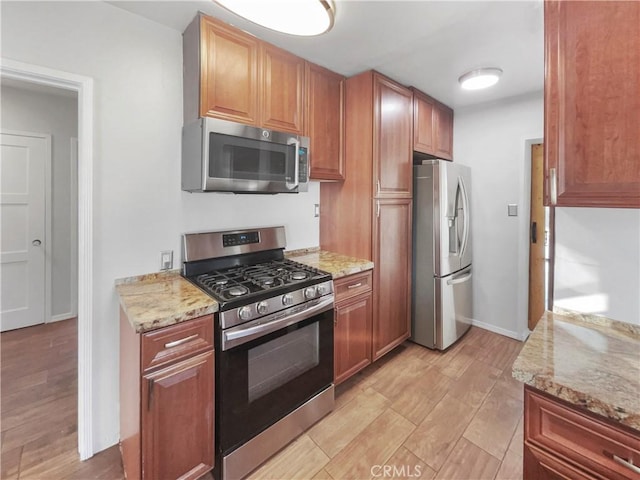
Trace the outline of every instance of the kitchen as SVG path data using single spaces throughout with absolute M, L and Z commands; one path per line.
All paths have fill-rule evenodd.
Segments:
M 182 40 L 180 33 L 103 3 L 72 5 L 3 5 L 3 57 L 94 77 L 96 128 L 94 174 L 99 180 L 94 186 L 93 337 L 94 419 L 91 451 L 97 452 L 117 442 L 118 372 L 114 363 L 117 356 L 117 299 L 113 286 L 114 279 L 158 270 L 158 252 L 166 250 L 180 251 L 179 239 L 182 232 L 235 227 L 239 216 L 244 225 L 286 224 L 289 250 L 318 245 L 319 223 L 313 215 L 313 205 L 319 202 L 319 184 L 311 183 L 309 192 L 293 201 L 283 195 L 259 197 L 185 194 L 179 189 L 180 129 L 182 125 Z M 524 192 L 524 139 L 542 137 L 542 95 L 534 92 L 525 96 L 482 108 L 456 109 L 454 142 L 455 160 L 473 167 L 475 193 L 484 195 L 474 201 L 475 219 L 486 225 L 496 221 L 496 229 L 505 233 L 497 239 L 493 229 L 475 231 L 475 266 L 477 274 L 476 316 L 517 337 L 524 334 L 527 323 L 519 323 L 526 315 L 526 260 L 522 260 L 529 229 L 524 213 L 515 218 L 506 216 L 507 203 L 526 204 Z M 565 272 L 566 291 L 583 288 L 582 295 L 604 294 L 613 299 L 609 316 L 637 323 L 639 306 L 630 291 L 637 290 L 637 259 L 630 258 L 637 244 L 638 211 L 594 209 L 584 213 L 575 209 L 558 209 L 564 220 L 558 218 L 558 240 L 570 253 L 576 226 L 593 239 L 589 258 L 567 258 L 559 272 Z M 609 279 L 601 284 L 571 285 L 571 267 L 586 269 L 596 277 Z M 83 55 L 72 55 L 78 43 L 84 43 Z M 609 236 L 599 226 L 604 222 L 612 223 Z M 489 188 L 481 189 L 484 173 Z M 502 258 L 497 270 L 492 259 Z M 598 244 L 615 246 L 597 250 Z M 477 151 L 492 152 L 480 158 Z M 100 62 L 95 62 L 95 52 L 100 52 Z M 628 252 L 623 258 L 615 252 Z M 619 271 L 627 278 L 614 276 Z

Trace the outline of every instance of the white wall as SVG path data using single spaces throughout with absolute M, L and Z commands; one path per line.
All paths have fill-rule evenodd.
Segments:
M 76 280 L 72 272 L 73 259 L 77 257 L 74 239 L 77 233 L 72 230 L 72 189 L 69 181 L 76 176 L 72 170 L 70 144 L 71 137 L 77 137 L 77 102 L 76 98 L 9 87 L 3 85 L 1 89 L 1 124 L 3 129 L 52 134 L 52 230 L 51 249 L 52 267 L 51 271 L 52 317 L 69 318 L 77 314 L 77 303 L 73 297 L 77 294 L 76 286 L 72 285 Z
M 182 117 L 182 49 L 180 33 L 102 2 L 2 2 L 1 44 L 3 57 L 94 78 L 95 91 L 94 172 L 94 309 L 93 313 L 94 449 L 98 451 L 116 443 L 118 439 L 118 303 L 114 287 L 115 278 L 155 271 L 159 268 L 161 250 L 174 249 L 179 260 L 180 234 L 186 231 L 277 224 L 285 224 L 289 249 L 319 245 L 319 222 L 313 215 L 313 203 L 319 203 L 319 186 L 312 185 L 309 192 L 291 196 L 241 196 L 217 194 L 189 194 L 180 191 L 180 144 Z
M 517 338 L 523 338 L 527 329 L 528 279 L 528 223 L 529 167 L 526 140 L 541 139 L 543 134 L 543 98 L 541 93 L 509 99 L 505 101 L 456 110 L 454 118 L 454 161 L 472 167 L 472 190 L 471 201 L 472 215 L 474 290 L 473 299 L 474 317 L 478 324 L 494 331 Z M 518 217 L 507 217 L 507 204 L 518 204 Z
M 556 208 L 556 243 L 555 266 L 554 305 L 568 309 L 588 313 L 592 313 L 631 323 L 640 324 L 640 209 L 568 208 Z

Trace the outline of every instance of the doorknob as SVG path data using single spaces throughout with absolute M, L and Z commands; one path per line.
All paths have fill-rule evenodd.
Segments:
M 537 223 L 535 222 L 533 222 L 531 228 L 531 242 L 535 244 L 536 242 L 537 244 Z
M 32 241 L 32 245 L 35 246 L 40 246 L 42 242 L 40 241 L 42 240 L 36 239 Z

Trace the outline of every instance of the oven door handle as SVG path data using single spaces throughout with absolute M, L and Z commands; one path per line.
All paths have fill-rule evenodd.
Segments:
M 282 312 L 275 313 L 265 318 L 256 320 L 248 324 L 233 328 L 222 333 L 222 352 L 260 337 L 303 321 L 313 316 L 327 311 L 333 309 L 334 305 L 334 296 L 330 294 L 302 305 L 307 308 L 302 309 L 298 306 L 293 307 Z

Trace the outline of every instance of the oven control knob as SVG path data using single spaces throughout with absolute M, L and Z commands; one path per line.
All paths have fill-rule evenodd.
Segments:
M 316 297 L 317 293 L 315 285 L 310 287 L 307 287 L 304 291 L 304 295 L 306 299 L 312 299 Z
M 268 306 L 267 302 L 262 301 L 257 304 L 256 309 L 259 314 L 262 315 L 266 314 L 268 310 Z
M 317 286 L 317 292 L 318 296 L 320 296 L 325 295 L 329 293 L 329 290 L 328 285 L 324 284 L 322 284 Z
M 244 306 L 240 308 L 238 312 L 238 316 L 243 320 L 249 320 L 252 318 L 252 314 L 251 310 L 248 306 Z
M 282 303 L 284 306 L 288 306 L 292 304 L 293 302 L 293 298 L 292 294 L 288 293 L 282 296 Z

